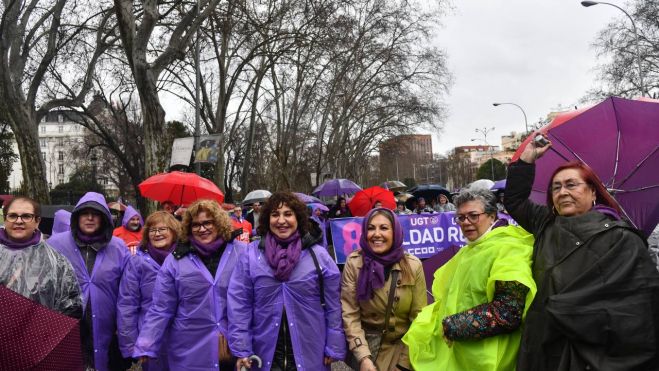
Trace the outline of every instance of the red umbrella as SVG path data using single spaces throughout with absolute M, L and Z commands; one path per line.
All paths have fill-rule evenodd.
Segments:
M 83 370 L 83 363 L 81 353 L 79 321 L 75 319 L 51 310 L 0 285 L 0 370 Z
M 224 195 L 220 189 L 211 181 L 192 173 L 173 171 L 173 172 L 154 175 L 139 184 L 140 193 L 145 197 L 161 202 L 169 201 L 177 205 L 188 205 L 200 199 L 210 199 L 215 200 L 221 204 L 224 200 Z
M 348 204 L 349 207 L 353 216 L 365 216 L 373 207 L 378 200 L 382 203 L 382 207 L 394 210 L 396 207 L 396 200 L 392 192 L 378 186 L 374 186 L 357 192 Z

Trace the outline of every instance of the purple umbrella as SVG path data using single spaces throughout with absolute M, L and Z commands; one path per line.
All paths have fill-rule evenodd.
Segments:
M 445 264 L 447 262 L 460 250 L 461 246 L 453 245 L 449 247 L 442 250 L 438 253 L 426 259 L 422 262 L 426 283 L 427 290 L 428 294 L 428 304 L 434 302 L 434 299 L 431 294 L 432 292 L 432 287 L 434 276 L 435 271 Z
M 569 161 L 580 160 L 590 166 L 618 202 L 629 220 L 649 236 L 659 220 L 659 101 L 647 99 L 639 100 L 630 100 L 612 97 L 561 124 L 550 127 L 546 134 L 552 142 L 552 150 L 548 151 L 536 164 L 536 174 L 531 198 L 534 202 L 546 204 L 546 191 L 551 173 L 559 166 Z M 521 147 L 514 158 L 520 153 Z
M 353 194 L 363 189 L 353 182 L 347 179 L 332 179 L 325 182 L 316 188 L 312 193 L 313 195 L 318 196 L 337 196 L 348 194 Z
M 293 192 L 300 200 L 306 204 L 317 203 L 321 203 L 321 205 L 323 201 L 313 196 L 307 195 L 303 193 L 297 192 Z
M 313 202 L 315 203 L 310 203 L 307 205 L 313 209 L 313 210 L 318 209 L 319 209 L 324 212 L 328 212 L 329 210 L 329 208 L 325 205 L 321 203 L 317 203 Z

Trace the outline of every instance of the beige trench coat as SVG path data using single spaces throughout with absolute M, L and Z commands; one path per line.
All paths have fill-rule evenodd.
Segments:
M 373 298 L 369 301 L 357 302 L 356 288 L 359 272 L 363 265 L 361 251 L 355 251 L 348 256 L 342 276 L 341 287 L 341 299 L 344 328 L 349 349 L 358 360 L 371 355 L 365 337 L 365 328 L 372 329 L 381 329 L 384 325 L 384 316 L 388 298 L 392 274 L 388 278 L 383 287 L 375 290 Z M 393 313 L 389 318 L 389 328 L 395 328 L 394 332 L 389 332 L 382 341 L 376 364 L 379 371 L 386 371 L 397 370 L 396 365 L 399 364 L 404 367 L 411 369 L 408 357 L 408 350 L 401 340 L 402 336 L 406 333 L 415 317 L 427 303 L 425 278 L 421 262 L 418 258 L 405 253 L 405 258 L 412 270 L 413 280 L 405 279 L 399 272 L 393 307 Z M 400 271 L 400 266 L 397 262 L 391 269 Z

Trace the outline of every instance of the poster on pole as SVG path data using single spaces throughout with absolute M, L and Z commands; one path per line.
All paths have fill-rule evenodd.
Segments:
M 189 166 L 192 152 L 194 147 L 194 138 L 190 137 L 186 137 L 184 138 L 179 138 L 175 139 L 173 143 L 171 156 L 170 163 L 170 167 L 177 165 Z
M 467 243 L 459 226 L 454 220 L 455 212 L 442 212 L 444 213 L 400 215 L 398 217 L 404 232 L 403 249 L 410 254 L 422 259 L 428 258 L 452 246 L 461 247 Z M 361 236 L 362 217 L 330 219 L 332 238 L 337 264 L 344 264 L 348 255 L 353 251 L 359 248 L 359 243 Z M 499 218 L 505 218 L 512 224 L 516 224 L 508 215 L 499 213 Z
M 195 158 L 194 163 L 205 163 L 214 164 L 218 161 L 220 134 L 216 135 L 207 135 L 199 137 L 199 147 L 195 154 Z

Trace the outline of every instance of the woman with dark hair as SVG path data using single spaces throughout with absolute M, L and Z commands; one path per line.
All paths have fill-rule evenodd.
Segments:
M 168 331 L 167 348 L 167 363 L 171 370 L 220 370 L 220 361 L 228 362 L 232 359 L 226 343 L 227 327 L 226 293 L 232 271 L 246 244 L 231 240 L 232 223 L 228 215 L 214 200 L 199 200 L 190 205 L 185 212 L 182 225 L 182 236 L 170 256 L 166 258 L 158 273 L 153 294 L 153 302 L 145 318 L 135 345 L 134 356 L 145 362 L 150 358 L 158 358 L 165 335 Z
M 527 314 L 517 366 L 519 370 L 567 370 L 586 369 L 609 370 L 659 370 L 659 275 L 648 254 L 647 244 L 641 234 L 622 219 L 620 209 L 591 168 L 580 162 L 568 163 L 555 170 L 547 187 L 547 205 L 536 205 L 528 199 L 534 179 L 535 161 L 549 149 L 552 143 L 540 148 L 529 142 L 518 161 L 510 165 L 504 202 L 508 212 L 523 227 L 535 236 L 533 274 L 539 290 Z
M 432 290 L 435 302 L 422 310 L 403 339 L 408 346 L 412 365 L 416 371 L 454 370 L 514 370 L 521 332 L 520 327 L 525 313 L 535 294 L 535 284 L 531 274 L 532 236 L 520 227 L 508 226 L 507 220 L 497 218 L 496 198 L 488 189 L 466 188 L 454 200 L 457 209 L 455 219 L 468 243 L 457 254 L 435 272 Z
M 117 303 L 117 331 L 120 350 L 125 358 L 132 358 L 134 350 L 134 346 L 140 331 L 144 324 L 146 314 L 151 306 L 154 287 L 157 275 L 166 257 L 175 249 L 177 240 L 181 229 L 180 223 L 169 213 L 165 211 L 157 211 L 147 217 L 142 233 L 141 242 L 136 254 L 129 261 L 124 271 L 119 290 L 119 295 Z M 168 370 L 165 347 L 161 347 L 160 353 L 156 360 L 143 365 L 143 370 Z
M 346 199 L 343 197 L 339 197 L 335 205 L 330 209 L 328 218 L 332 219 L 333 218 L 340 218 L 353 217 L 349 208 L 348 208 Z
M 403 230 L 397 217 L 390 209 L 378 208 L 370 211 L 363 220 L 360 244 L 361 250 L 355 251 L 348 256 L 342 276 L 341 291 L 342 317 L 348 346 L 353 355 L 349 363 L 354 366 L 359 365 L 359 371 L 376 370 L 385 371 L 410 369 L 407 346 L 402 343 L 401 339 L 418 313 L 427 303 L 425 276 L 420 259 L 406 253 L 403 248 Z M 394 288 L 391 304 L 389 299 L 392 286 Z
M 229 344 L 233 353 L 239 358 L 235 368 L 245 367 L 260 370 L 314 370 L 330 370 L 330 363 L 345 357 L 345 339 L 341 323 L 341 310 L 339 300 L 339 270 L 325 248 L 321 246 L 322 236 L 318 227 L 310 221 L 306 205 L 291 192 L 277 192 L 270 197 L 262 209 L 258 230 L 262 240 L 253 242 L 242 255 L 232 277 L 228 292 Z M 259 355 L 263 361 L 263 367 L 259 368 L 247 358 L 252 355 Z

